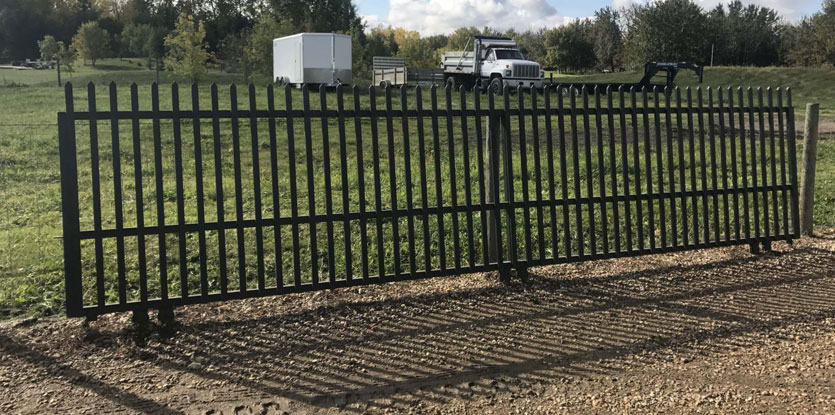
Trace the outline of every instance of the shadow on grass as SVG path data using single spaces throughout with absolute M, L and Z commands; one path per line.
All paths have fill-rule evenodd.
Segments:
M 825 250 L 806 248 L 780 253 L 691 266 L 680 266 L 575 279 L 557 279 L 534 275 L 528 285 L 500 286 L 403 297 L 391 300 L 323 306 L 310 311 L 244 320 L 184 324 L 175 339 L 141 346 L 143 359 L 158 365 L 163 372 L 190 376 L 224 385 L 211 388 L 217 402 L 264 399 L 293 401 L 355 413 L 406 410 L 422 403 L 488 397 L 501 392 L 537 393 L 558 379 L 621 372 L 629 357 L 652 352 L 696 353 L 705 347 L 719 352 L 752 344 L 756 335 L 799 323 L 819 321 L 835 315 L 835 254 Z M 114 386 L 86 380 L 75 383 L 140 412 L 165 413 L 162 409 Z M 2 351 L 34 363 L 42 359 L 12 338 L 1 337 Z M 56 374 L 75 370 L 57 363 Z M 56 363 L 45 357 L 39 365 L 51 367 Z M 203 361 L 202 367 L 189 366 L 188 361 Z

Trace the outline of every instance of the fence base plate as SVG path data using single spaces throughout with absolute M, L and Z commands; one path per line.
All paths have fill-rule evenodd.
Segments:
M 139 326 L 145 326 L 150 322 L 147 310 L 134 310 L 132 313 L 131 321 L 134 325 Z

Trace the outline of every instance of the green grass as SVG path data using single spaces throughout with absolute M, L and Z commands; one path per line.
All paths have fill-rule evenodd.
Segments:
M 13 82 L 28 86 L 0 89 L 0 115 L 0 211 L 4 212 L 0 225 L 0 316 L 61 313 L 63 304 L 61 225 L 56 115 L 63 107 L 63 91 L 54 85 L 54 71 L 20 71 Z M 373 148 L 370 132 L 371 122 L 366 120 L 361 124 L 363 145 L 358 147 L 353 121 L 346 122 L 351 212 L 359 209 L 356 195 L 360 171 L 364 172 L 367 210 L 376 210 L 372 184 L 375 154 L 379 156 L 383 210 L 391 204 L 386 120 L 378 120 L 379 148 Z M 114 81 L 119 85 L 119 109 L 130 108 L 128 84 L 134 81 L 140 85 L 139 108 L 150 109 L 149 85 L 155 74 L 123 60 L 104 60 L 97 69 L 81 68 L 72 77 L 76 110 L 86 110 L 86 82 L 96 82 L 98 109 L 108 109 L 107 83 Z M 705 79 L 712 85 L 735 85 L 755 79 L 763 85 L 792 86 L 796 108 L 835 81 L 835 77 L 816 70 L 709 68 Z M 312 202 L 319 214 L 325 211 L 322 123 L 311 120 L 313 149 L 307 154 L 303 120 L 294 120 L 299 213 L 307 214 L 309 196 L 305 160 L 309 155 L 314 161 Z M 832 166 L 835 162 L 835 145 L 827 139 L 820 144 L 815 221 L 820 226 L 835 224 Z M 427 146 L 418 149 L 415 119 L 410 121 L 414 205 L 421 205 L 418 162 L 422 153 L 427 159 L 428 206 L 435 206 L 434 179 L 435 156 L 431 122 L 425 119 Z M 114 227 L 111 127 L 109 122 L 98 123 L 104 228 Z M 119 123 L 126 227 L 134 225 L 136 214 L 132 140 L 130 122 Z M 147 226 L 156 223 L 152 127 L 143 121 L 140 131 L 143 166 L 143 211 Z M 162 123 L 163 169 L 166 224 L 176 223 L 177 197 L 175 190 L 172 124 Z M 89 125 L 78 123 L 82 229 L 92 228 L 92 195 L 90 189 Z M 235 174 L 232 162 L 234 155 L 229 122 L 221 124 L 221 150 L 225 219 L 235 220 Z M 201 122 L 206 220 L 216 221 L 213 138 L 210 120 Z M 593 161 L 601 149 L 605 164 L 587 164 L 581 139 L 576 160 L 581 197 L 589 180 L 598 193 L 600 172 L 623 167 L 619 158 L 609 164 L 610 146 L 590 146 Z M 183 141 L 186 220 L 193 223 L 197 217 L 192 123 L 181 123 Z M 254 217 L 255 190 L 251 177 L 254 161 L 250 139 L 250 125 L 247 119 L 240 124 L 243 202 L 246 220 Z M 266 120 L 257 121 L 261 192 L 265 217 L 273 216 L 268 127 Z M 282 227 L 282 252 L 273 257 L 272 228 L 264 228 L 265 268 L 268 276 L 281 264 L 287 283 L 293 279 L 286 271 L 293 265 L 292 235 L 290 227 Z M 289 159 L 284 121 L 278 121 L 279 200 L 281 216 L 290 216 Z M 342 193 L 337 125 L 333 120 L 328 125 L 335 211 L 340 213 Z M 400 209 L 405 207 L 404 167 L 401 126 L 398 118 L 392 127 L 398 181 L 394 188 Z M 444 200 L 450 200 L 450 182 L 446 120 L 439 120 L 440 133 L 438 159 Z M 117 299 L 115 240 L 104 244 L 105 295 L 109 301 Z M 372 275 L 377 268 L 376 222 L 369 222 L 368 243 L 352 240 L 355 276 L 358 272 L 360 246 L 368 247 Z M 199 290 L 197 236 L 189 233 L 186 240 L 189 291 Z M 461 124 L 456 120 L 453 126 L 459 204 L 465 199 Z M 208 232 L 207 264 L 210 289 L 217 289 L 219 269 L 217 233 Z M 179 292 L 177 235 L 167 236 L 169 292 Z M 85 299 L 94 300 L 95 251 L 92 243 L 84 243 Z M 136 239 L 126 239 L 129 299 L 137 295 Z M 238 286 L 235 229 L 226 232 L 230 289 Z M 245 276 L 250 287 L 256 286 L 257 267 L 252 258 L 256 247 L 253 229 L 245 232 L 248 258 Z M 229 108 L 229 82 L 242 82 L 241 76 L 211 73 L 210 80 L 220 83 L 220 109 Z M 470 173 L 474 199 L 478 201 L 474 119 L 470 118 Z M 308 245 L 310 230 L 303 226 L 299 229 L 302 269 L 309 269 L 311 256 Z M 565 249 L 565 241 L 570 239 L 573 252 L 578 248 L 579 234 L 562 234 L 562 211 L 558 208 L 558 251 Z M 159 270 L 157 238 L 147 238 L 149 276 Z M 344 268 L 344 233 L 339 223 L 335 229 L 337 271 Z M 400 219 L 401 266 L 408 270 L 406 220 Z M 161 109 L 171 108 L 170 88 L 164 84 L 179 79 L 162 73 Z M 535 177 L 531 122 L 526 121 L 529 177 Z M 392 237 L 381 247 L 388 273 L 394 269 Z M 436 217 L 430 219 L 430 257 L 437 257 Z M 514 165 L 516 200 L 521 200 L 521 160 L 517 156 Z M 201 108 L 210 109 L 208 80 L 199 83 Z M 416 222 L 419 265 L 423 260 L 422 220 Z M 192 108 L 188 87 L 180 91 L 181 109 Z M 566 160 L 569 180 L 575 179 L 571 143 Z M 548 209 L 542 218 L 547 228 L 541 241 L 552 241 Z M 248 107 L 248 92 L 242 87 L 238 92 L 239 107 Z M 317 230 L 319 247 L 325 246 L 327 230 L 321 224 Z M 461 233 L 463 262 L 469 254 L 466 231 Z M 266 99 L 264 88 L 257 88 L 258 107 L 265 108 Z M 302 108 L 301 93 L 293 93 L 293 108 Z M 686 169 L 690 167 L 688 142 L 682 149 Z M 530 247 L 539 250 L 540 237 L 533 231 Z M 524 252 L 526 235 L 519 226 L 520 253 Z M 381 224 L 384 234 L 392 233 L 392 219 Z M 326 95 L 329 108 L 336 108 L 335 93 Z M 318 92 L 311 95 L 311 108 L 319 109 Z M 614 216 L 610 207 L 607 213 L 610 234 L 613 229 Z M 528 198 L 536 199 L 536 184 L 531 180 Z M 356 149 L 360 149 L 365 160 L 362 168 L 357 164 Z M 160 288 L 151 277 L 150 295 L 158 294 Z M 283 90 L 278 92 L 275 105 L 284 108 Z M 445 248 L 452 264 L 452 240 L 448 238 Z M 448 237 L 453 215 L 443 217 Z M 476 230 L 474 253 L 478 259 L 481 253 Z M 544 143 L 544 118 L 539 119 L 540 139 Z M 588 210 L 583 209 L 581 222 L 588 227 Z M 585 234 L 583 249 L 587 252 L 593 247 Z M 352 108 L 353 95 L 345 94 L 346 107 Z M 625 206 L 621 203 L 619 220 L 625 224 Z M 677 224 L 679 237 L 684 237 L 681 215 Z M 674 165 L 678 167 L 678 148 L 672 148 Z M 466 215 L 458 215 L 459 229 L 466 224 Z M 592 77 L 576 77 L 576 82 L 598 81 Z M 351 235 L 357 235 L 360 225 L 353 221 Z M 414 109 L 414 91 L 409 91 L 409 106 Z M 424 108 L 431 108 L 427 91 L 423 100 Z M 569 224 L 577 220 L 576 211 L 569 212 Z M 662 223 L 656 203 L 654 222 Z M 517 211 L 517 224 L 525 219 L 521 209 Z M 594 117 L 588 134 L 595 139 Z M 641 155 L 647 147 L 643 140 L 638 146 Z M 369 104 L 365 94 L 360 99 L 363 108 Z M 513 120 L 514 136 L 518 136 L 518 123 Z M 654 169 L 657 158 L 653 151 L 650 160 Z M 620 173 L 617 178 L 620 191 L 624 191 Z M 537 210 L 528 212 L 535 224 Z M 826 115 L 833 106 L 822 103 Z M 600 76 L 625 77 L 631 74 L 613 74 Z M 567 197 L 576 196 L 573 188 L 569 187 Z M 634 206 L 630 219 L 638 222 Z M 544 151 L 538 160 L 546 167 Z M 804 78 L 818 78 L 817 86 Z M 378 99 L 377 108 L 384 108 L 383 99 Z M 443 90 L 438 105 L 444 107 Z M 634 184 L 634 168 L 628 174 Z M 768 79 L 785 81 L 773 85 Z M 473 226 L 480 228 L 477 214 Z M 691 230 L 687 236 L 692 241 L 695 236 Z M 685 177 L 689 186 L 690 170 Z

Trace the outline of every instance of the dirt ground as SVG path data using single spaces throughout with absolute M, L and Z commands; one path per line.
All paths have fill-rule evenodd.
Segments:
M 7 414 L 304 414 L 425 413 L 429 414 L 726 413 L 835 413 L 835 231 L 820 237 L 775 245 L 775 252 L 754 256 L 741 247 L 537 268 L 530 283 L 501 286 L 492 275 L 476 275 L 178 308 L 179 331 L 172 336 L 153 334 L 143 341 L 130 326 L 128 315 L 108 315 L 85 327 L 81 320 L 53 319 L 0 323 L 0 413 Z

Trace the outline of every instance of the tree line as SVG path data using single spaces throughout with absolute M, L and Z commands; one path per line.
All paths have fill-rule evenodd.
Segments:
M 796 22 L 787 21 L 771 8 L 734 1 L 706 10 L 692 0 L 659 0 L 616 9 L 605 7 L 595 12 L 592 18 L 575 20 L 558 27 L 522 31 L 469 27 L 460 28 L 449 34 L 422 37 L 418 32 L 392 27 L 365 27 L 352 0 L 4 0 L 0 5 L 0 60 L 41 57 L 69 70 L 77 60 L 94 65 L 102 57 L 144 57 L 149 67 L 164 62 L 165 67 L 197 78 L 204 73 L 206 62 L 213 62 L 230 71 L 271 75 L 273 38 L 300 32 L 330 32 L 350 34 L 354 38 L 353 47 L 355 78 L 368 78 L 372 56 L 401 56 L 412 67 L 435 67 L 443 50 L 464 49 L 474 34 L 506 36 L 515 40 L 528 58 L 561 72 L 613 71 L 641 67 L 645 62 L 655 60 L 692 61 L 705 64 L 753 66 L 808 66 L 835 65 L 835 0 L 824 0 L 821 10 Z

